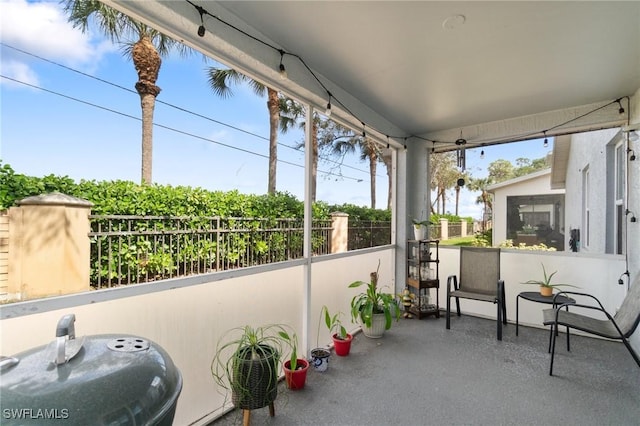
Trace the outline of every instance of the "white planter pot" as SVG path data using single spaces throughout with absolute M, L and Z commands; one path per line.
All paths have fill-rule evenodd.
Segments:
M 329 350 L 322 348 L 316 348 L 311 351 L 311 364 L 316 371 L 320 372 L 324 372 L 328 369 L 329 359 L 331 354 Z
M 373 338 L 381 338 L 385 331 L 385 323 L 386 323 L 384 314 L 374 314 L 372 320 L 371 327 L 367 327 L 361 320 L 361 325 L 363 333 L 366 337 Z
M 424 227 L 422 226 L 418 226 L 420 227 L 413 226 L 414 232 L 414 236 L 415 240 L 423 240 L 425 239 L 424 234 Z

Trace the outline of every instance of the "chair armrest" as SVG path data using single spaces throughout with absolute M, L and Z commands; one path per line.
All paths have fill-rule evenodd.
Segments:
M 553 301 L 553 305 L 554 307 L 558 306 L 556 302 L 556 298 L 560 295 L 562 295 L 566 297 L 570 297 L 567 295 L 582 296 L 589 298 L 593 300 L 597 303 L 601 310 L 606 312 L 603 306 L 599 300 L 594 296 L 593 295 L 581 292 L 569 291 L 560 291 L 554 295 Z M 574 306 L 576 306 L 575 303 Z M 568 304 L 563 304 L 566 305 Z
M 598 307 L 598 306 L 579 304 L 573 303 L 566 303 L 559 305 L 555 308 L 555 322 L 557 325 L 559 312 L 563 308 L 576 307 L 581 308 L 598 311 L 604 313 L 607 318 L 612 321 L 616 328 L 618 328 L 613 318 L 602 306 Z
M 451 291 L 451 286 L 453 282 L 454 290 L 457 291 L 458 289 L 458 283 L 457 276 L 455 275 L 451 275 L 447 277 L 447 296 Z

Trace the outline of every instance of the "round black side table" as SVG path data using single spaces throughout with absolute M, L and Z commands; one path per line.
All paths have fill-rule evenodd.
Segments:
M 543 296 L 538 292 L 522 292 L 517 295 L 516 300 L 516 336 L 518 336 L 519 314 L 519 299 L 522 298 L 534 302 L 553 305 L 554 303 L 554 296 Z M 575 303 L 575 300 L 571 298 L 563 296 L 558 296 L 555 301 L 557 305 L 568 303 Z

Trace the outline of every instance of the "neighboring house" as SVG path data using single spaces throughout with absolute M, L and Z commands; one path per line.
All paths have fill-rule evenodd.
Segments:
M 555 138 L 551 179 L 551 188 L 566 190 L 566 204 L 571 207 L 566 210 L 565 222 L 569 228 L 579 230 L 579 237 L 574 250 L 596 253 L 624 254 L 626 250 L 626 206 L 629 198 L 627 176 L 627 160 L 625 139 L 620 129 L 608 129 Z
M 627 243 L 627 224 L 626 203 L 629 196 L 627 192 L 627 161 L 625 140 L 619 128 L 555 137 L 551 168 L 490 186 L 487 191 L 494 195 L 494 215 L 493 241 L 495 246 L 507 239 L 512 239 L 515 245 L 522 243 L 529 245 L 544 243 L 559 250 L 581 251 L 594 253 L 625 254 Z
M 493 195 L 493 241 L 496 246 L 510 238 L 514 244 L 537 245 L 542 243 L 558 250 L 564 250 L 566 244 L 567 234 L 565 227 L 565 189 L 552 189 L 550 184 L 552 173 L 551 168 L 540 171 L 499 183 L 488 187 L 487 191 Z

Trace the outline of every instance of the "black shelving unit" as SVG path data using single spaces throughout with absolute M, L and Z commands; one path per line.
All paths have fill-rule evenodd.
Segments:
M 415 294 L 415 302 L 408 311 L 420 319 L 432 315 L 439 318 L 439 240 L 408 240 L 407 247 L 407 285 L 410 291 Z M 432 297 L 430 291 L 431 288 L 435 289 L 435 299 L 430 298 Z

